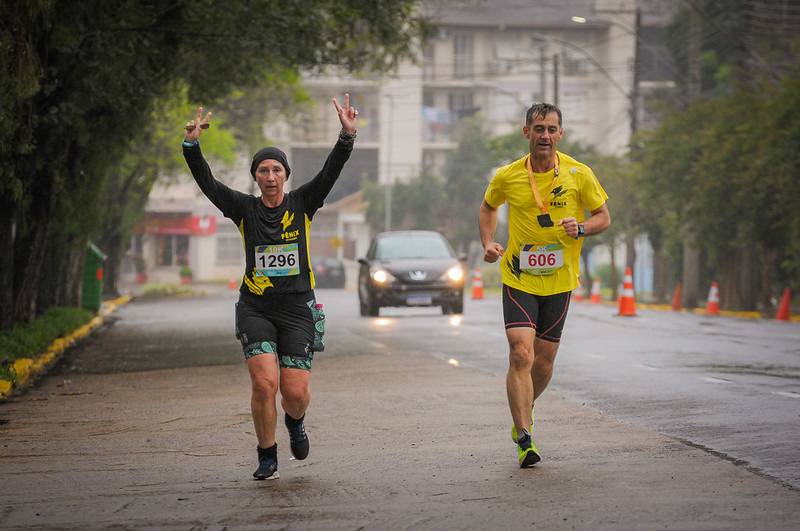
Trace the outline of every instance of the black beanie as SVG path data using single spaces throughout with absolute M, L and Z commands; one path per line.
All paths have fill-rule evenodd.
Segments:
M 281 163 L 285 169 L 287 180 L 291 171 L 285 153 L 281 150 L 275 147 L 266 147 L 261 149 L 253 156 L 253 160 L 251 166 L 251 174 L 255 180 L 255 171 L 261 162 L 268 159 L 275 160 Z

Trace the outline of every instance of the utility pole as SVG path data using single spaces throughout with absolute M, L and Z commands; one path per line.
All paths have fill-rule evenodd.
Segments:
M 540 47 L 540 94 L 539 101 L 543 102 L 547 101 L 546 92 L 546 70 L 547 66 L 545 46 Z
M 556 53 L 553 57 L 554 78 L 553 79 L 554 92 L 552 102 L 557 107 L 559 103 L 559 61 L 558 56 Z
M 634 48 L 632 86 L 630 100 L 631 100 L 630 111 L 630 119 L 631 137 L 638 131 L 639 97 L 640 69 L 639 63 L 641 55 L 641 49 L 640 45 L 641 37 L 641 9 L 637 7 L 635 15 L 634 34 L 635 47 Z
M 390 231 L 392 224 L 392 216 L 391 212 L 392 206 L 392 186 L 393 182 L 392 173 L 392 162 L 391 158 L 392 146 L 392 135 L 393 121 L 394 99 L 393 94 L 385 94 L 389 99 L 389 113 L 388 126 L 386 129 L 387 135 L 386 150 L 387 148 L 386 163 L 387 170 L 386 174 L 385 193 L 385 222 L 384 231 Z

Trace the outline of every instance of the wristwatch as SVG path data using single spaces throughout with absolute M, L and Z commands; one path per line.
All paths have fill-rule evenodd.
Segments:
M 580 223 L 578 225 L 578 233 L 575 239 L 577 239 L 585 235 L 585 228 L 584 224 Z

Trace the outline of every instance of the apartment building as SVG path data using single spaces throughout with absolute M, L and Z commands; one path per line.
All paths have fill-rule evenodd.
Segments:
M 312 253 L 352 260 L 364 255 L 372 232 L 365 223 L 359 190 L 366 179 L 383 185 L 415 178 L 423 171 L 440 169 L 454 144 L 460 121 L 469 116 L 481 116 L 492 136 L 521 130 L 525 111 L 535 100 L 555 103 L 564 111 L 565 138 L 590 145 L 605 153 L 624 154 L 633 131 L 653 125 L 645 104 L 647 92 L 670 85 L 673 74 L 660 40 L 673 2 L 653 0 L 486 0 L 422 1 L 422 8 L 438 29 L 423 48 L 417 62 L 402 64 L 394 76 L 381 78 L 354 78 L 329 72 L 324 76 L 308 76 L 304 82 L 316 102 L 303 118 L 270 130 L 270 138 L 287 152 L 293 171 L 288 186 L 298 186 L 316 174 L 335 140 L 340 125 L 329 100 L 348 92 L 359 113 L 357 147 L 332 193 L 313 221 Z M 235 226 L 223 218 L 199 193 L 187 173 L 185 184 L 154 188 L 147 210 L 148 219 L 135 239 L 135 250 L 145 264 L 150 279 L 176 281 L 178 268 L 184 263 L 192 266 L 197 280 L 216 280 L 242 275 L 243 253 Z M 242 158 L 231 171 L 217 171 L 218 177 L 239 190 L 250 190 L 249 159 Z M 392 228 L 388 218 L 384 228 Z

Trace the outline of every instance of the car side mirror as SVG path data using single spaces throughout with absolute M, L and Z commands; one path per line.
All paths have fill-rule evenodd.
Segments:
M 368 266 L 369 264 L 367 260 L 367 259 L 362 257 L 358 259 L 358 263 L 362 264 L 363 265 Z
M 464 262 L 466 262 L 468 258 L 468 255 L 465 253 L 460 253 L 458 256 L 459 261 Z

